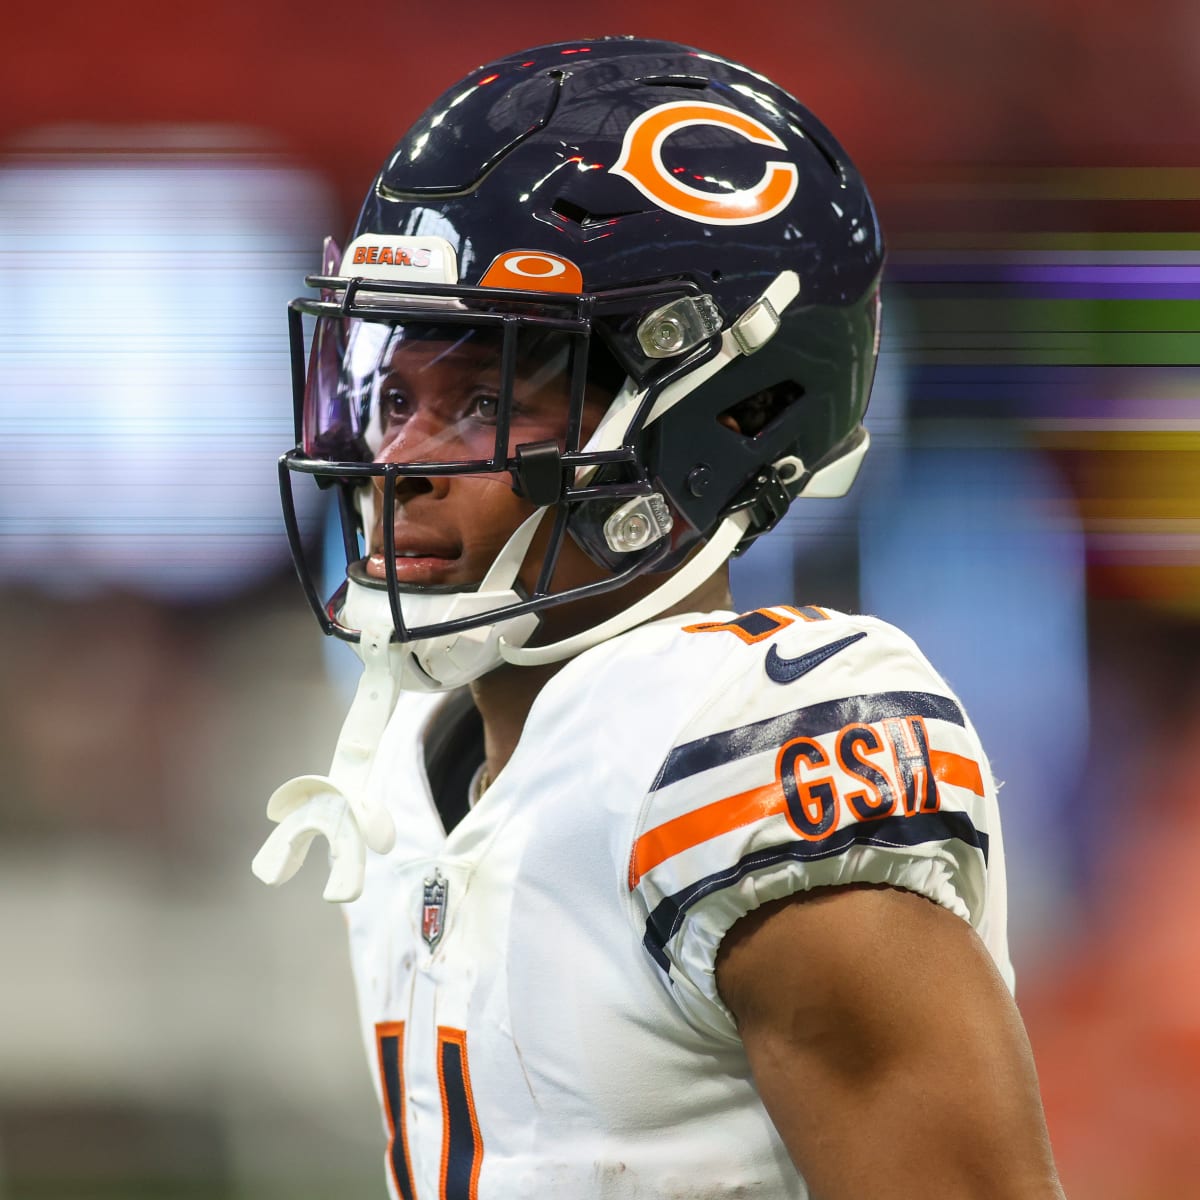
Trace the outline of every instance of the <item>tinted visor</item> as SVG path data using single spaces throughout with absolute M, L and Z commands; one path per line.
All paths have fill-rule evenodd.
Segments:
M 474 465 L 481 469 L 500 469 L 521 443 L 554 441 L 564 450 L 577 449 L 584 396 L 584 380 L 571 387 L 582 339 L 575 335 L 517 322 L 506 325 L 439 322 L 427 319 L 398 321 L 321 316 L 314 331 L 303 409 L 303 448 L 308 457 L 337 462 L 404 464 L 425 468 Z

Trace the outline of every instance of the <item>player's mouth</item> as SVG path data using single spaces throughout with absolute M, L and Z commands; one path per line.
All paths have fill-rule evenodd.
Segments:
M 396 544 L 395 571 L 397 582 L 403 585 L 428 586 L 453 582 L 451 577 L 460 564 L 461 548 L 443 544 L 429 544 L 402 539 L 397 535 Z M 383 551 L 379 547 L 366 558 L 366 574 L 381 580 L 387 580 L 387 563 Z

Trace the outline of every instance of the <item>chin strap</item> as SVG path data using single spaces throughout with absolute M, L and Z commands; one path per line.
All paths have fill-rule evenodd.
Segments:
M 534 612 L 456 633 L 412 643 L 412 658 L 433 685 L 423 690 L 447 690 L 472 681 L 501 664 L 503 639 L 523 645 L 539 626 L 541 620 Z M 514 589 L 517 576 L 537 529 L 549 510 L 540 507 L 519 526 L 499 553 L 476 590 L 424 597 L 402 594 L 401 601 L 404 620 L 413 626 L 457 619 L 504 608 L 521 602 L 524 597 Z M 425 601 L 420 605 L 410 603 L 417 600 Z
M 531 647 L 511 645 L 502 637 L 499 642 L 499 650 L 506 662 L 524 666 L 555 662 L 575 655 L 657 616 L 683 599 L 718 570 L 741 541 L 750 523 L 750 512 L 741 510 L 726 517 L 699 551 L 656 589 L 626 609 L 598 625 L 572 637 L 544 646 Z
M 499 643 L 503 633 L 523 641 L 538 625 L 534 613 L 477 630 L 404 645 L 392 642 L 393 624 L 387 591 L 349 582 L 343 613 L 347 621 L 362 632 L 355 648 L 365 666 L 353 701 L 343 724 L 328 774 L 298 776 L 279 787 L 268 800 L 267 816 L 278 824 L 250 864 L 254 875 L 268 885 L 279 886 L 297 873 L 318 833 L 329 843 L 330 873 L 323 895 L 328 902 L 347 902 L 357 899 L 362 892 L 367 849 L 386 855 L 396 841 L 394 823 L 384 806 L 368 801 L 366 786 L 374 757 L 400 690 L 437 691 L 460 685 L 501 663 Z M 521 600 L 511 585 L 545 510 L 538 510 L 514 533 L 479 588 L 474 592 L 401 596 L 405 617 L 413 626 L 451 619 Z
M 364 662 L 363 675 L 341 731 L 328 775 L 302 775 L 280 786 L 268 800 L 267 816 L 278 824 L 251 863 L 252 872 L 267 885 L 278 886 L 290 879 L 301 866 L 317 833 L 329 842 L 330 875 L 322 896 L 329 902 L 347 902 L 358 898 L 362 891 L 367 847 L 379 854 L 389 853 L 395 841 L 395 828 L 387 809 L 366 799 L 366 782 L 378 743 L 395 705 L 398 687 L 388 646 L 392 630 L 389 618 L 386 628 L 376 625 L 371 633 L 364 629 L 357 649 Z
M 800 281 L 796 272 L 789 270 L 780 273 L 765 290 L 722 334 L 720 348 L 714 356 L 687 374 L 662 389 L 645 421 L 647 427 L 705 382 L 738 358 L 752 354 L 768 342 L 780 328 L 780 315 L 800 294 Z

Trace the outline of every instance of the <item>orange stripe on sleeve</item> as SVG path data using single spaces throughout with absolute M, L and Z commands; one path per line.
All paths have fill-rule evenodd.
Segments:
M 986 794 L 979 765 L 972 759 L 947 751 L 931 750 L 930 755 L 934 776 L 940 782 L 965 788 L 980 796 Z
M 786 806 L 782 788 L 778 781 L 716 801 L 666 822 L 642 835 L 635 844 L 629 867 L 629 886 L 632 890 L 646 873 L 667 859 L 714 837 L 783 811 Z

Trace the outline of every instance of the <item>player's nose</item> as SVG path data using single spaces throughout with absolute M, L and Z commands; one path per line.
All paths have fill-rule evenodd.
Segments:
M 444 476 L 401 475 L 394 478 L 395 502 L 397 509 L 418 497 L 427 496 L 433 499 L 441 499 L 449 492 L 451 478 Z M 374 483 L 379 499 L 378 511 L 382 515 L 387 483 L 384 477 L 376 477 Z

